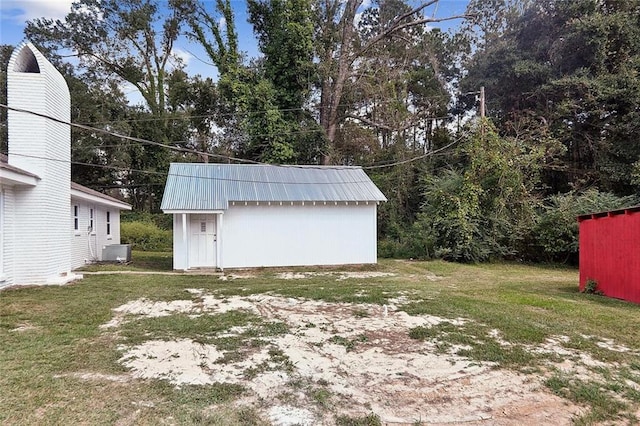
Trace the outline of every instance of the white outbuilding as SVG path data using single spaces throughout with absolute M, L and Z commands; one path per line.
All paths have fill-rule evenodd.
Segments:
M 15 49 L 8 63 L 7 76 L 8 130 L 8 155 L 0 155 L 0 288 L 17 284 L 62 284 L 78 277 L 72 270 L 91 261 L 100 260 L 102 246 L 119 243 L 119 211 L 132 209 L 126 203 L 71 182 L 71 170 L 70 95 L 65 79 L 45 57 L 30 43 L 24 43 Z
M 336 166 L 298 166 L 172 163 L 170 167 L 161 208 L 165 213 L 173 214 L 173 268 L 181 270 L 196 268 L 234 268 L 315 265 L 368 264 L 377 263 L 377 205 L 387 199 L 361 168 Z

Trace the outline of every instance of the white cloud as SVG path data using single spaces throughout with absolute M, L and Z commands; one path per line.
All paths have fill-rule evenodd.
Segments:
M 3 15 L 10 14 L 15 20 L 24 21 L 42 17 L 54 19 L 62 19 L 70 12 L 71 6 L 74 0 L 2 0 L 0 3 L 0 9 Z
M 193 55 L 187 51 L 179 48 L 174 47 L 172 53 L 175 56 L 180 59 L 185 66 L 188 66 L 191 60 L 192 58 L 193 60 Z

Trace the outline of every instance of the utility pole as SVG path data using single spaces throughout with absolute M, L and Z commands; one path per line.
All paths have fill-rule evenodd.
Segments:
M 484 86 L 481 86 L 480 91 L 480 116 L 481 118 L 485 118 L 485 90 Z

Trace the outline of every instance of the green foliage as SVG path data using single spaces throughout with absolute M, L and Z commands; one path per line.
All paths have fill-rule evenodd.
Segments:
M 474 55 L 466 65 L 468 73 L 462 83 L 462 91 L 474 91 L 485 85 L 488 94 L 488 113 L 497 119 L 502 134 L 516 137 L 522 132 L 518 124 L 523 117 L 535 117 L 539 129 L 548 132 L 566 148 L 560 162 L 545 165 L 544 181 L 555 192 L 581 188 L 596 183 L 602 190 L 623 194 L 633 193 L 632 167 L 640 158 L 640 145 L 637 140 L 640 123 L 640 81 L 637 77 L 640 70 L 640 3 L 636 0 L 617 2 L 599 2 L 588 0 L 561 1 L 557 0 L 489 2 L 471 1 L 467 12 L 476 16 L 467 35 L 475 39 Z
M 335 423 L 338 426 L 381 426 L 382 424 L 379 416 L 373 413 L 371 413 L 366 415 L 355 417 L 344 415 L 336 416 Z
M 168 214 L 158 213 L 151 213 L 143 211 L 122 211 L 120 217 L 122 222 L 142 222 L 154 224 L 158 227 L 163 230 L 173 230 L 173 216 Z
M 590 189 L 582 193 L 573 192 L 565 194 L 553 195 L 547 198 L 539 210 L 536 222 L 531 234 L 533 243 L 532 250 L 528 255 L 531 259 L 549 261 L 577 263 L 579 243 L 578 238 L 579 225 L 576 217 L 583 214 L 601 212 L 626 207 L 637 204 L 639 200 L 636 196 L 619 197 L 613 194 Z
M 145 251 L 154 251 L 171 250 L 172 246 L 172 231 L 160 229 L 158 226 L 150 222 L 134 221 L 132 222 L 125 222 L 121 223 L 121 240 L 123 244 L 131 244 L 133 249 Z
M 585 286 L 583 290 L 583 293 L 590 294 L 595 294 L 598 292 L 597 287 L 598 287 L 598 283 L 596 280 L 592 279 L 587 279 Z
M 465 161 L 463 170 L 449 169 L 439 175 L 426 178 L 423 207 L 413 228 L 415 237 L 424 248 L 426 257 L 433 257 L 456 261 L 475 262 L 496 258 L 512 257 L 518 253 L 519 245 L 534 222 L 534 215 L 532 190 L 536 182 L 535 158 L 540 154 L 536 151 L 527 150 L 523 147 L 498 135 L 496 129 L 487 121 L 481 121 L 472 131 L 472 135 L 461 148 Z

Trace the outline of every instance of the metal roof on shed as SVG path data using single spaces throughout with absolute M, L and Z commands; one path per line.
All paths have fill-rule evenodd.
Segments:
M 354 201 L 386 201 L 386 198 L 360 167 L 322 166 L 300 166 L 244 165 L 208 163 L 171 163 L 161 206 L 163 211 L 200 210 L 227 210 L 229 201 L 251 202 Z

